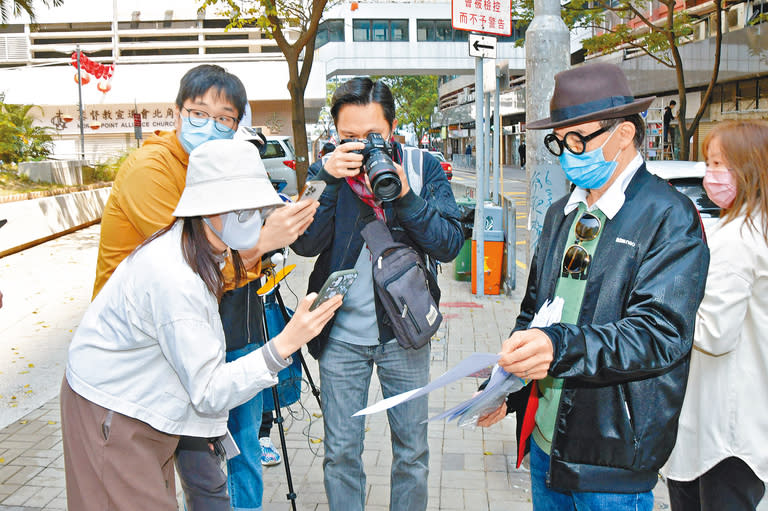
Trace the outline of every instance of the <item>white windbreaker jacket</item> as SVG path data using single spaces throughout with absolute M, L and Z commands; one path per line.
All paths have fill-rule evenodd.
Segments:
M 67 381 L 76 393 L 96 404 L 147 423 L 161 432 L 200 437 L 216 437 L 225 433 L 229 409 L 245 402 L 261 390 L 277 383 L 276 373 L 288 363 L 280 360 L 279 367 L 263 347 L 230 363 L 225 363 L 225 340 L 216 299 L 184 260 L 181 249 L 182 222 L 178 220 L 171 230 L 143 247 L 124 260 L 88 309 L 70 344 L 66 374 Z
M 737 457 L 747 463 L 759 478 L 768 481 L 768 355 L 768 246 L 762 236 L 763 224 L 757 220 L 755 229 L 748 229 L 742 216 L 724 225 L 720 223 L 708 234 L 711 257 L 705 295 L 697 314 L 688 384 L 679 424 L 677 442 L 663 472 L 669 478 L 680 481 L 689 481 L 699 477 L 725 458 Z

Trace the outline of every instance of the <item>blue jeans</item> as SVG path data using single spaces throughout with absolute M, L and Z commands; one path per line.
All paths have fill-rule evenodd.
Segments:
M 533 511 L 653 511 L 653 496 L 652 491 L 640 493 L 616 493 L 560 491 L 551 489 L 546 486 L 546 477 L 550 462 L 550 457 L 531 438 L 530 465 L 533 505 Z
M 364 440 L 365 417 L 351 417 L 357 411 L 367 406 L 368 390 L 374 363 L 377 367 L 377 373 L 385 398 L 426 385 L 429 377 L 430 344 L 416 350 L 404 349 L 394 342 L 376 346 L 360 346 L 338 341 L 329 340 L 319 360 L 325 441 L 324 482 L 330 509 L 336 511 L 360 511 L 365 508 L 366 482 L 362 459 Z M 424 511 L 427 506 L 428 449 L 427 428 L 428 406 L 427 395 L 406 402 L 388 410 L 393 458 L 391 470 L 390 510 Z
M 241 454 L 227 461 L 228 479 L 228 487 L 232 508 L 236 511 L 261 511 L 263 491 L 261 456 L 261 447 L 259 441 L 259 433 L 262 417 L 262 392 L 271 392 L 271 389 L 266 389 L 247 402 L 229 411 L 228 428 L 240 450 Z M 256 344 L 250 344 L 242 348 L 226 353 L 226 361 L 230 362 L 258 349 L 262 345 Z

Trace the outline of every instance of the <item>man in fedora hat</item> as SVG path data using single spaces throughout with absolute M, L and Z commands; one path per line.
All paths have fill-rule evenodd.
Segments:
M 621 70 L 613 64 L 590 64 L 556 74 L 549 118 L 529 123 L 527 129 L 553 129 L 545 138 L 546 147 L 557 156 L 574 189 L 549 208 L 531 266 L 526 294 L 512 334 L 503 344 L 500 364 L 506 371 L 533 382 L 479 422 L 490 425 L 510 412 L 518 412 L 519 461 L 529 447 L 534 510 L 651 510 L 658 469 L 664 464 L 674 444 L 687 376 L 695 313 L 702 298 L 709 258 L 699 217 L 692 202 L 662 180 L 648 172 L 640 152 L 645 130 L 640 114 L 654 98 L 635 99 Z M 560 320 L 542 328 L 528 328 L 534 316 L 547 301 L 558 297 L 564 301 Z

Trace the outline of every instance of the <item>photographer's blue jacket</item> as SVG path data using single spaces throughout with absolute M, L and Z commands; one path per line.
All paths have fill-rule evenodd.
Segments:
M 423 256 L 429 256 L 429 270 L 436 274 L 436 261 L 452 261 L 458 254 L 464 241 L 459 212 L 449 183 L 438 161 L 425 152 L 422 167 L 423 187 L 418 195 L 411 190 L 404 197 L 383 205 L 388 224 L 394 239 L 412 246 Z M 308 292 L 317 292 L 330 274 L 334 271 L 353 268 L 364 244 L 361 231 L 366 224 L 360 206 L 360 200 L 344 180 L 333 177 L 324 170 L 320 160 L 309 167 L 308 179 L 320 179 L 328 184 L 319 200 L 320 204 L 312 224 L 291 246 L 297 254 L 310 257 L 319 255 L 309 279 Z M 387 342 L 395 337 L 387 322 L 386 315 L 377 297 L 376 308 L 380 342 Z M 309 351 L 315 358 L 319 357 L 326 343 L 333 324 L 333 318 L 317 338 L 309 343 Z M 394 160 L 404 166 L 402 146 L 394 142 Z

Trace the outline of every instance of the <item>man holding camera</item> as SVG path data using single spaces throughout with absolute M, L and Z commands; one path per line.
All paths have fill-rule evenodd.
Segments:
M 310 167 L 309 176 L 327 183 L 312 225 L 291 247 L 302 256 L 319 256 L 309 280 L 309 290 L 317 291 L 333 271 L 355 268 L 358 274 L 335 318 L 309 346 L 310 353 L 319 360 L 325 439 L 324 482 L 330 509 L 361 510 L 365 507 L 366 481 L 362 460 L 365 423 L 363 417 L 351 417 L 353 413 L 367 406 L 368 390 L 374 362 L 385 398 L 428 384 L 430 354 L 429 343 L 417 349 L 405 349 L 398 344 L 373 285 L 371 255 L 361 234 L 369 207 L 387 224 L 395 240 L 408 244 L 427 260 L 431 273 L 435 273 L 437 260 L 450 261 L 458 254 L 464 241 L 457 207 L 449 184 L 437 160 L 424 152 L 417 158 L 404 158 L 405 150 L 396 142 L 391 142 L 396 125 L 394 101 L 390 89 L 383 83 L 357 77 L 339 86 L 333 96 L 331 113 L 342 143 L 331 153 Z M 390 510 L 425 510 L 427 505 L 428 450 L 427 435 L 427 399 L 426 395 L 388 410 L 393 455 Z M 409 183 L 407 175 L 420 176 L 420 185 Z

